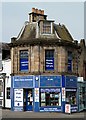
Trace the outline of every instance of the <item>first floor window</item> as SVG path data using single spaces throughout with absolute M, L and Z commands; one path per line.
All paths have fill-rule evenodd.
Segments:
M 28 71 L 28 61 L 29 63 L 28 58 L 28 50 L 20 50 L 20 71 L 25 71 L 23 72 Z
M 48 71 L 53 70 L 54 70 L 54 50 L 45 50 L 45 70 L 50 70 Z
M 10 99 L 10 88 L 7 88 L 7 99 Z
M 68 51 L 68 72 L 72 72 L 72 52 Z
M 41 97 L 40 96 L 41 101 L 41 105 L 39 106 L 61 106 L 61 96 L 60 89 L 41 89 L 41 93 L 40 91 Z

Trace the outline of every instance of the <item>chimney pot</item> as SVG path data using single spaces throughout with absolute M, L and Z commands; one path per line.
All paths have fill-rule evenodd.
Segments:
M 36 13 L 35 12 L 35 8 L 32 8 L 32 12 Z
M 39 14 L 42 14 L 42 12 L 40 8 L 39 10 Z
M 44 15 L 44 10 L 41 10 L 41 14 Z
M 36 13 L 40 12 L 38 11 L 40 10 L 36 9 Z

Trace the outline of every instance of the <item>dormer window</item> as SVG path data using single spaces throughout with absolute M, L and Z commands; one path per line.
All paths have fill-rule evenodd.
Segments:
M 51 34 L 51 22 L 44 21 L 43 24 L 43 29 L 42 34 Z

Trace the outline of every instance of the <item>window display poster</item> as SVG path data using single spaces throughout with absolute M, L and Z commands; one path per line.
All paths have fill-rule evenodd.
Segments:
M 71 113 L 71 108 L 70 104 L 66 104 L 65 107 L 65 113 Z
M 62 101 L 65 101 L 65 88 L 62 88 Z
M 41 93 L 41 102 L 45 102 L 45 93 Z
M 34 91 L 35 95 L 34 98 L 35 96 L 35 102 L 39 102 L 39 88 L 35 88 L 35 93 Z
M 23 106 L 23 89 L 14 89 L 14 106 L 20 106 L 18 107 Z

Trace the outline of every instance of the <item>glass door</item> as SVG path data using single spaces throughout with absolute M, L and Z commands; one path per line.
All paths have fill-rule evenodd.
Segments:
M 27 111 L 33 111 L 33 89 L 25 89 L 24 92 L 24 110 Z

